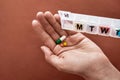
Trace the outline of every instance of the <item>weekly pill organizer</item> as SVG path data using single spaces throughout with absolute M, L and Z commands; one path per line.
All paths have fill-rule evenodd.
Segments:
M 58 13 L 61 19 L 61 23 L 62 29 L 75 31 L 78 32 L 83 32 L 91 34 L 96 34 L 104 36 L 108 36 L 118 38 L 120 38 L 120 19 L 110 18 L 104 17 L 94 16 L 82 14 L 72 13 L 73 12 L 63 11 L 59 10 Z

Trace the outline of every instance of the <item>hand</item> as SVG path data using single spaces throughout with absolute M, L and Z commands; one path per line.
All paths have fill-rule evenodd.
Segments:
M 53 14 L 48 11 L 44 13 L 42 12 L 38 12 L 37 15 L 37 20 L 33 20 L 32 24 L 34 29 L 38 34 L 41 38 L 41 40 L 44 44 L 44 46 L 41 46 L 41 49 L 45 55 L 45 59 L 51 64 L 58 69 L 58 70 L 75 74 L 83 76 L 86 79 L 93 80 L 97 80 L 101 79 L 102 80 L 106 80 L 104 79 L 103 78 L 104 74 L 107 75 L 106 70 L 112 69 L 114 72 L 118 72 L 119 73 L 112 65 L 108 59 L 104 54 L 100 48 L 93 42 L 82 34 L 81 33 L 77 33 L 69 31 L 65 31 L 61 29 L 60 22 L 60 18 L 58 14 L 53 15 Z M 60 45 L 56 45 L 55 42 L 56 40 L 62 36 L 62 35 L 66 35 L 67 37 L 65 41 L 67 42 L 67 47 L 61 47 Z

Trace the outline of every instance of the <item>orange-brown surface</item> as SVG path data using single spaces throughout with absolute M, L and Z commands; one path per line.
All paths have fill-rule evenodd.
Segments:
M 111 17 L 116 18 L 120 18 L 120 0 L 0 0 L 0 80 L 84 80 L 78 76 L 65 73 L 57 71 L 57 70 L 45 61 L 44 56 L 40 49 L 40 47 L 42 44 L 39 36 L 34 32 L 32 28 L 31 23 L 35 16 L 38 11 L 43 11 L 43 12 L 48 10 L 52 12 L 53 13 L 57 13 L 57 10 L 65 10 L 74 12 L 78 13 L 94 15 L 101 16 Z M 116 68 L 120 70 L 120 39 L 110 38 L 99 36 L 84 34 L 87 36 L 99 45 L 107 56 L 108 56 L 110 60 L 116 67 Z

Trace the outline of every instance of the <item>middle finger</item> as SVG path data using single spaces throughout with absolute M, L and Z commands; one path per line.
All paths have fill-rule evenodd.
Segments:
M 58 39 L 60 37 L 56 31 L 54 29 L 48 22 L 45 18 L 43 12 L 38 12 L 37 15 L 37 17 L 39 21 L 43 27 L 44 30 L 52 37 L 54 41 Z

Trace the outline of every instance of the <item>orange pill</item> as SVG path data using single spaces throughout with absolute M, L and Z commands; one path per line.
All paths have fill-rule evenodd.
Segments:
M 65 40 L 63 43 L 64 48 L 65 47 L 67 46 L 67 42 Z
M 65 41 L 60 44 L 61 47 L 66 47 L 67 46 L 67 42 Z
M 60 45 L 62 48 L 64 46 L 62 42 Z

